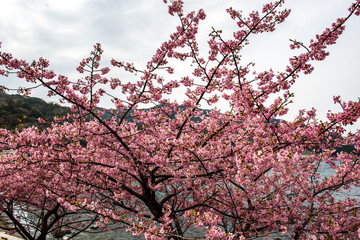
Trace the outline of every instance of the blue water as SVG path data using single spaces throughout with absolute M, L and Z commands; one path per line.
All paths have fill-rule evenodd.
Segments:
M 335 199 L 340 200 L 340 201 L 345 200 L 345 198 L 349 197 L 357 199 L 360 203 L 360 187 L 353 186 L 348 190 L 343 190 L 340 192 L 335 192 L 334 195 Z M 327 177 L 331 176 L 336 173 L 335 172 L 330 166 L 325 163 L 323 163 L 320 165 L 322 169 L 321 169 L 320 173 L 322 177 Z

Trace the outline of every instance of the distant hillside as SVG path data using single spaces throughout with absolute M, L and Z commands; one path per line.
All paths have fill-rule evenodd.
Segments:
M 52 103 L 48 103 L 42 99 L 33 97 L 17 95 L 10 95 L 0 92 L 0 127 L 5 128 L 11 130 L 18 129 L 22 129 L 26 127 L 32 126 L 36 126 L 40 128 L 46 127 L 38 122 L 39 117 L 47 120 L 48 127 L 52 121 L 54 116 L 63 116 L 70 112 L 69 108 L 61 106 L 58 104 Z
M 11 130 L 17 129 L 21 129 L 32 126 L 36 126 L 41 129 L 47 126 L 49 126 L 52 121 L 54 116 L 63 116 L 70 112 L 70 108 L 61 106 L 55 103 L 49 103 L 39 98 L 27 96 L 17 95 L 9 95 L 0 91 L 0 128 L 5 128 Z M 131 115 L 135 112 L 132 109 L 125 117 L 126 121 L 133 122 L 135 118 Z M 107 119 L 114 116 L 108 108 L 102 116 L 103 119 Z M 39 123 L 37 118 L 42 118 L 46 120 L 48 124 L 44 125 Z M 192 117 L 191 120 L 195 122 L 201 121 L 199 117 Z M 209 110 L 202 110 L 204 115 L 208 115 Z M 175 118 L 175 111 L 171 115 L 172 118 Z M 185 110 L 185 106 L 180 106 L 180 109 Z M 154 108 L 163 107 L 161 105 Z M 98 111 L 102 108 L 97 108 Z M 146 111 L 148 109 L 142 109 Z M 120 112 L 118 118 L 120 118 Z

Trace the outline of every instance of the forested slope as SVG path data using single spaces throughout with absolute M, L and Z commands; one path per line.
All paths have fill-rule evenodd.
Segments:
M 9 95 L 5 93 L 0 92 L 0 127 L 13 130 L 16 129 L 22 129 L 26 127 L 32 126 L 36 126 L 42 128 L 45 126 L 38 122 L 38 118 L 42 118 L 47 120 L 47 126 L 52 122 L 54 116 L 63 116 L 67 114 L 71 110 L 67 107 L 64 107 L 54 103 L 49 103 L 39 98 L 17 95 Z

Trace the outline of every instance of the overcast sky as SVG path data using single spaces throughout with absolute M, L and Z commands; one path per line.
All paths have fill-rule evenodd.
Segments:
M 133 62 L 138 66 L 143 67 L 161 43 L 167 40 L 169 35 L 173 32 L 178 22 L 176 18 L 168 15 L 166 5 L 160 0 L 15 0 L 0 0 L 1 5 L 0 24 L 0 40 L 2 44 L 2 51 L 11 52 L 17 57 L 29 60 L 36 59 L 43 57 L 50 60 L 51 68 L 58 73 L 77 78 L 75 69 L 82 58 L 87 56 L 94 44 L 98 42 L 102 44 L 104 51 L 104 65 L 108 65 L 111 58 Z M 324 62 L 314 63 L 315 71 L 310 76 L 302 76 L 294 86 L 295 98 L 289 116 L 294 116 L 300 108 L 317 107 L 320 119 L 324 117 L 328 109 L 337 110 L 333 105 L 332 95 L 340 95 L 347 100 L 357 100 L 360 92 L 359 62 L 360 52 L 360 17 L 354 16 L 346 25 L 345 32 L 338 41 L 337 45 L 330 47 L 330 55 Z M 271 68 L 282 71 L 288 62 L 288 58 L 296 53 L 289 51 L 289 39 L 295 39 L 307 43 L 317 34 L 321 32 L 339 17 L 346 16 L 352 0 L 288 0 L 285 6 L 293 10 L 286 22 L 278 26 L 276 32 L 250 37 L 251 43 L 243 52 L 243 63 L 256 62 L 255 70 L 265 70 Z M 269 1 L 257 0 L 185 0 L 185 11 L 204 9 L 208 17 L 200 26 L 199 40 L 205 43 L 212 26 L 218 29 L 224 29 L 224 34 L 230 34 L 234 24 L 224 10 L 230 6 L 246 12 L 256 9 L 261 9 L 262 4 Z M 1 78 L 1 84 L 12 87 L 18 84 L 14 79 L 7 79 Z M 46 91 L 35 91 L 34 94 L 39 97 L 45 97 Z M 207 45 L 202 45 L 205 52 Z

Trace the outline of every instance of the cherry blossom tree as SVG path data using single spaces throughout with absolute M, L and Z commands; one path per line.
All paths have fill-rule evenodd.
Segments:
M 336 96 L 333 101 L 343 107 L 341 112 L 328 114 L 326 121 L 316 120 L 316 110 L 303 110 L 291 121 L 276 120 L 286 115 L 292 96 L 291 87 L 302 74 L 312 74 L 312 61 L 323 61 L 328 54 L 327 47 L 335 43 L 345 29 L 345 24 L 352 15 L 360 15 L 360 1 L 354 1 L 347 16 L 340 18 L 307 44 L 294 40 L 290 42 L 290 48 L 304 50 L 301 54 L 291 57 L 281 73 L 271 69 L 253 73 L 252 64 L 242 63 L 241 52 L 249 42 L 249 36 L 274 31 L 276 26 L 286 19 L 291 10 L 283 9 L 284 1 L 266 4 L 260 12 L 254 11 L 246 17 L 241 12 L 231 8 L 226 11 L 238 26 L 231 39 L 224 39 L 220 30 L 213 29 L 209 36 L 207 57 L 201 55 L 197 39 L 198 25 L 206 16 L 203 10 L 187 13 L 183 13 L 183 2 L 179 0 L 164 1 L 169 7 L 169 14 L 178 17 L 180 23 L 168 41 L 163 43 L 143 69 L 131 63 L 112 59 L 112 68 L 126 71 L 137 79 L 133 81 L 122 80 L 115 76 L 109 77 L 110 68 L 101 66 L 102 47 L 97 43 L 89 57 L 82 60 L 77 70 L 84 77 L 74 81 L 49 69 L 49 62 L 42 58 L 31 63 L 15 58 L 9 53 L 1 52 L 1 73 L 4 77 L 14 72 L 20 78 L 48 90 L 49 96 L 59 96 L 66 104 L 71 104 L 73 113 L 64 118 L 56 118 L 52 126 L 41 131 L 35 127 L 13 132 L 2 130 L 1 148 L 15 150 L 15 155 L 1 155 L 1 176 L 21 170 L 22 175 L 16 175 L 21 184 L 6 182 L 11 190 L 4 198 L 16 196 L 35 180 L 47 198 L 56 199 L 58 206 L 73 212 L 81 210 L 96 213 L 99 218 L 98 224 L 106 229 L 107 224 L 114 223 L 148 239 L 193 239 L 187 233 L 190 228 L 203 228 L 202 239 L 252 239 L 277 233 L 286 235 L 294 239 L 334 239 L 357 238 L 360 234 L 359 202 L 355 198 L 335 199 L 334 194 L 360 185 L 359 145 L 360 133 L 346 133 L 345 127 L 356 122 L 360 115 L 360 102 L 345 102 Z M 168 80 L 178 63 L 189 64 L 188 71 L 180 79 Z M 111 97 L 113 105 L 109 111 L 99 108 L 99 101 L 105 97 Z M 325 165 L 333 169 L 334 174 L 328 177 L 321 176 L 320 169 Z M 173 97 L 177 90 L 186 89 L 184 101 L 179 102 Z M 216 105 L 220 99 L 227 102 L 228 111 L 220 111 Z M 350 152 L 335 151 L 345 145 L 351 145 L 355 148 Z M 19 93 L 30 94 L 30 89 L 20 88 Z M 205 105 L 210 107 L 207 112 L 200 108 Z M 144 109 L 140 107 L 150 105 L 154 106 Z
M 78 210 L 73 210 L 70 208 L 65 208 L 54 196 L 50 196 L 47 192 L 47 184 L 52 177 L 51 172 L 45 170 L 37 171 L 17 156 L 11 152 L 6 155 L 6 160 L 2 159 L 1 164 L 1 183 L 0 190 L 1 194 L 0 201 L 0 209 L 2 220 L 0 223 L 0 229 L 9 233 L 16 233 L 25 239 L 34 240 L 46 239 L 50 234 L 54 237 L 63 237 L 65 234 L 70 239 L 87 230 L 99 220 L 96 214 L 90 215 L 88 211 Z M 9 137 L 8 133 L 2 131 L 2 137 Z M 27 129 L 20 134 L 28 134 Z M 67 194 L 74 194 L 74 192 L 70 193 Z

